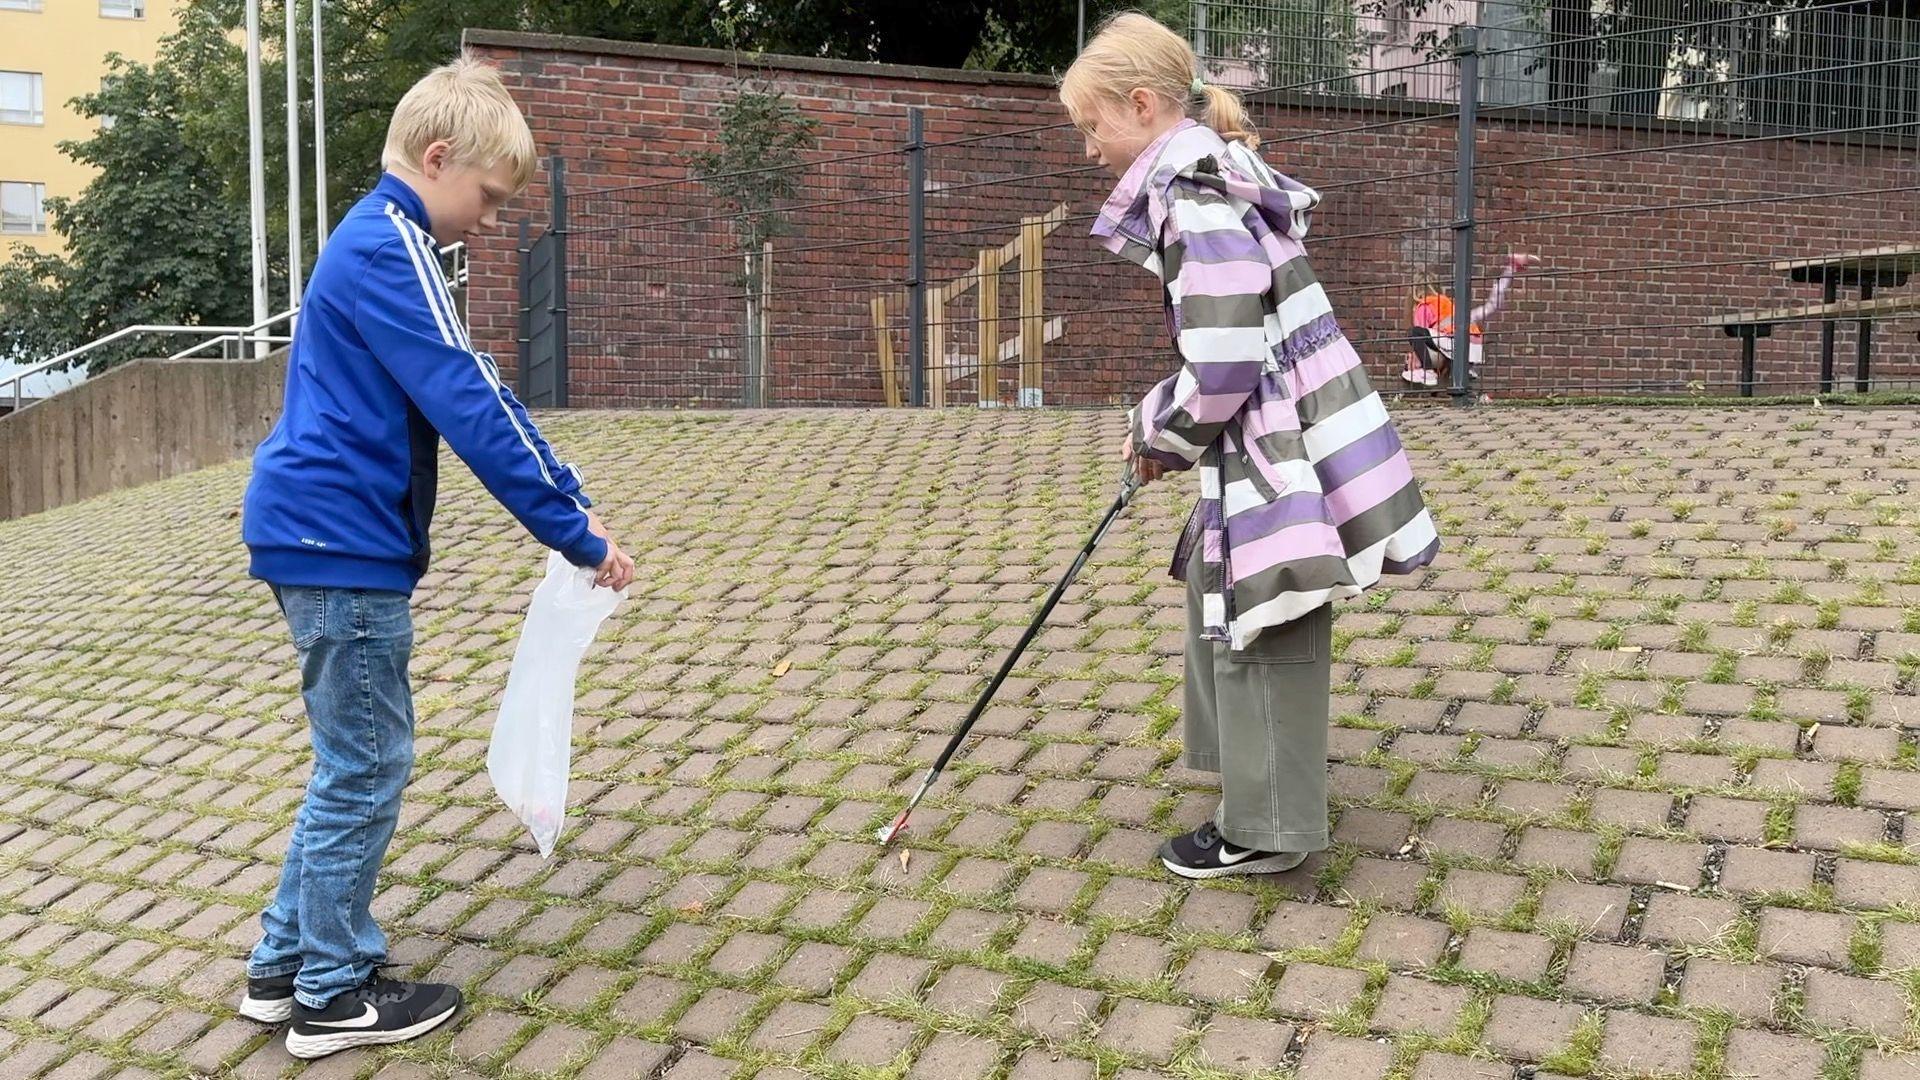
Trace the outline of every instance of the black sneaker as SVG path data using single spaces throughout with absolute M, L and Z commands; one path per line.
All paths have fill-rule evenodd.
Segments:
M 1266 852 L 1236 846 L 1224 840 L 1210 820 L 1191 833 L 1168 839 L 1159 850 L 1161 861 L 1169 871 L 1186 878 L 1205 879 L 1230 876 L 1281 873 L 1297 868 L 1306 860 L 1306 853 Z
M 246 993 L 238 1010 L 243 1017 L 267 1024 L 278 1024 L 287 1021 L 293 1013 L 295 975 L 285 975 L 248 979 Z
M 399 1043 L 424 1035 L 454 1015 L 463 1000 L 458 989 L 444 984 L 402 982 L 385 978 L 377 972 L 358 988 L 336 996 L 325 1009 L 312 1009 L 296 1000 L 292 1014 L 293 1022 L 286 1039 L 288 1053 L 297 1058 L 314 1059 L 354 1047 Z

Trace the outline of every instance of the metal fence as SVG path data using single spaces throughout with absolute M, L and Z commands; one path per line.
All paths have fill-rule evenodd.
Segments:
M 772 188 L 788 173 L 803 193 L 754 211 L 730 209 L 717 201 L 711 182 L 684 177 L 599 186 L 568 192 L 564 294 L 551 303 L 566 311 L 565 380 L 576 402 L 698 406 L 877 403 L 873 387 L 852 387 L 854 356 L 871 352 L 873 302 L 905 288 L 909 233 L 908 148 L 901 146 L 868 153 L 830 155 L 756 170 Z M 776 214 L 781 226 L 762 238 L 755 218 Z M 878 373 L 871 360 L 861 370 Z M 902 323 L 904 310 L 888 316 Z
M 1458 103 L 1459 81 L 1454 68 L 1421 69 L 1458 51 L 1462 29 L 1475 28 L 1486 58 L 1478 70 L 1479 100 L 1487 104 L 1549 104 L 1603 115 L 1730 120 L 1814 128 L 1920 116 L 1920 81 L 1908 60 L 1920 46 L 1920 20 L 1901 18 L 1862 4 L 1804 8 L 1730 0 L 1344 0 L 1198 0 L 1192 6 L 1192 40 L 1211 78 L 1245 91 L 1295 86 L 1325 92 Z
M 1909 387 L 1920 378 L 1912 324 L 1920 303 L 1900 289 L 1920 262 L 1920 172 L 1912 98 L 1920 57 L 1913 39 L 1856 40 L 1858 5 L 1754 13 L 1531 42 L 1501 30 L 1450 30 L 1444 53 L 1365 76 L 1451 92 L 1382 94 L 1346 68 L 1247 92 L 1268 161 L 1324 193 L 1307 247 L 1344 327 L 1384 392 L 1455 399 L 1632 394 L 1712 395 Z M 1157 281 L 1100 249 L 1085 235 L 1112 182 L 1065 121 L 985 129 L 976 116 L 934 108 L 817 132 L 820 148 L 733 173 L 554 183 L 564 208 L 560 291 L 524 298 L 522 356 L 553 357 L 551 334 L 563 334 L 561 383 L 571 405 L 672 406 L 914 405 L 999 407 L 1126 404 L 1174 369 Z M 1550 71 L 1567 56 L 1630 56 L 1643 38 L 1661 41 L 1783 41 L 1761 68 L 1716 67 L 1709 85 L 1670 80 L 1649 91 L 1596 82 L 1517 94 L 1496 73 Z M 1536 252 L 1543 264 L 1508 284 L 1497 309 L 1440 329 L 1456 356 L 1481 355 L 1482 363 L 1450 365 L 1440 386 L 1403 379 L 1424 300 L 1473 311 L 1494 297 L 1509 252 Z M 553 283 L 531 272 L 541 241 L 523 243 L 523 281 Z M 1645 93 L 1703 104 L 1640 108 Z M 1807 89 L 1839 71 L 1832 92 Z

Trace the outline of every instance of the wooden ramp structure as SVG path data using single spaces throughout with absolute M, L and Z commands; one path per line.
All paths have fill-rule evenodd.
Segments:
M 1043 403 L 1042 372 L 1044 346 L 1065 334 L 1064 317 L 1045 318 L 1043 307 L 1044 240 L 1067 219 L 1067 203 L 1060 203 L 1044 214 L 1021 218 L 1016 238 L 998 247 L 978 250 L 974 267 L 951 281 L 926 290 L 926 366 L 924 383 L 930 407 L 946 407 L 957 384 L 973 378 L 980 407 L 999 407 L 1002 366 L 1017 366 L 1016 405 L 1035 408 Z M 872 297 L 871 306 L 883 399 L 888 408 L 903 406 L 902 383 L 910 380 L 895 349 L 894 333 L 907 327 L 894 321 L 909 312 L 908 293 L 902 289 Z M 961 349 L 949 349 L 949 310 L 971 294 L 975 300 L 976 347 L 970 355 Z M 1015 271 L 1019 311 L 1015 336 L 1002 342 L 1000 324 L 1002 277 L 1010 268 Z

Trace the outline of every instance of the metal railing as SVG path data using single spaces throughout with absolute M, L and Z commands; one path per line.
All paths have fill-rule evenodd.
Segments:
M 177 337 L 187 335 L 203 335 L 207 339 L 166 357 L 171 361 L 198 356 L 218 347 L 223 359 L 240 359 L 252 345 L 255 356 L 264 356 L 271 346 L 291 343 L 291 327 L 300 310 L 296 306 L 248 326 L 218 326 L 169 324 L 141 324 L 122 328 L 73 349 L 0 376 L 0 401 L 11 399 L 12 411 L 17 412 L 24 406 L 23 386 L 27 379 L 40 374 L 66 370 L 81 359 L 119 341 L 141 336 Z M 465 286 L 470 275 L 466 244 L 457 242 L 438 249 L 442 259 L 451 261 L 446 268 L 448 285 L 461 297 L 463 322 L 467 318 Z M 287 334 L 273 334 L 268 331 L 284 323 L 290 327 Z

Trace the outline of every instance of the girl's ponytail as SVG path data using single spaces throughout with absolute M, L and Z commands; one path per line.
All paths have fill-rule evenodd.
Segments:
M 1227 140 L 1244 142 L 1250 150 L 1259 148 L 1260 140 L 1247 115 L 1243 102 L 1237 93 L 1229 89 L 1211 84 L 1203 84 L 1198 95 L 1201 105 L 1201 114 L 1196 118 Z

